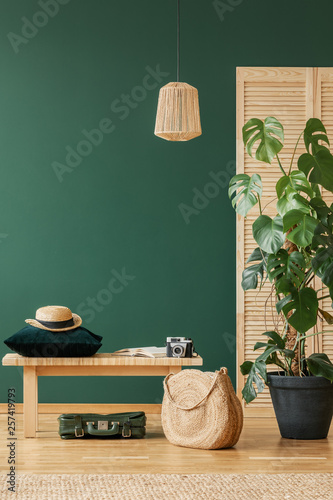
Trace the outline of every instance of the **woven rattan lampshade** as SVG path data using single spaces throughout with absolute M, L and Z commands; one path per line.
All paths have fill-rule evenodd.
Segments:
M 155 135 L 169 141 L 187 141 L 199 136 L 202 134 L 200 118 L 198 93 L 197 89 L 190 85 L 180 81 L 180 0 L 177 0 L 177 82 L 173 82 L 169 83 L 160 89 L 155 126 Z
M 201 135 L 202 134 L 200 118 L 198 93 L 197 89 L 187 83 L 179 82 L 171 82 L 160 89 L 155 127 L 155 135 L 169 141 L 187 141 Z

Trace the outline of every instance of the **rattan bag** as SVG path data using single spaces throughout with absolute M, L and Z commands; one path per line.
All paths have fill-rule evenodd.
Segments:
M 243 425 L 243 414 L 241 404 L 235 393 L 226 368 L 221 368 L 219 372 L 203 372 L 199 370 L 187 369 L 175 374 L 169 374 L 164 381 L 164 396 L 162 406 L 162 426 L 167 439 L 173 444 L 186 447 L 208 449 L 228 448 L 234 446 L 238 441 Z

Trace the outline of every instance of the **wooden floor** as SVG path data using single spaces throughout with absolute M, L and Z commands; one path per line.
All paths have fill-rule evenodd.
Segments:
M 333 472 L 333 434 L 332 430 L 328 439 L 316 441 L 301 441 L 281 439 L 275 419 L 247 418 L 239 443 L 233 449 L 208 451 L 182 448 L 171 445 L 165 438 L 162 431 L 159 415 L 148 415 L 147 435 L 145 439 L 139 440 L 61 440 L 57 433 L 57 415 L 43 414 L 39 417 L 41 431 L 36 439 L 22 438 L 22 415 L 16 415 L 17 423 L 17 473 L 88 473 L 92 474 L 109 473 L 272 473 Z M 3 414 L 0 417 L 0 434 L 1 438 L 0 457 L 0 473 L 8 473 L 7 422 L 7 416 Z

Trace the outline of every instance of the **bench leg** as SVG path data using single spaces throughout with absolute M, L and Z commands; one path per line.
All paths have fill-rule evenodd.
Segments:
M 35 391 L 36 395 L 36 403 L 35 401 L 36 407 L 36 431 L 40 430 L 39 429 L 38 416 L 38 376 L 36 375 Z
M 36 367 L 32 366 L 25 366 L 24 369 L 24 438 L 31 437 L 36 437 L 37 424 L 38 412 L 38 381 Z
M 175 374 L 179 373 L 182 369 L 182 367 L 180 366 L 170 366 L 169 369 L 169 373 L 173 373 Z

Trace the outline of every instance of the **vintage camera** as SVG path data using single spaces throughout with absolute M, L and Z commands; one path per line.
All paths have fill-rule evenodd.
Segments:
M 192 339 L 184 337 L 168 337 L 166 343 L 166 353 L 167 357 L 185 357 L 189 358 L 193 356 L 194 348 Z

